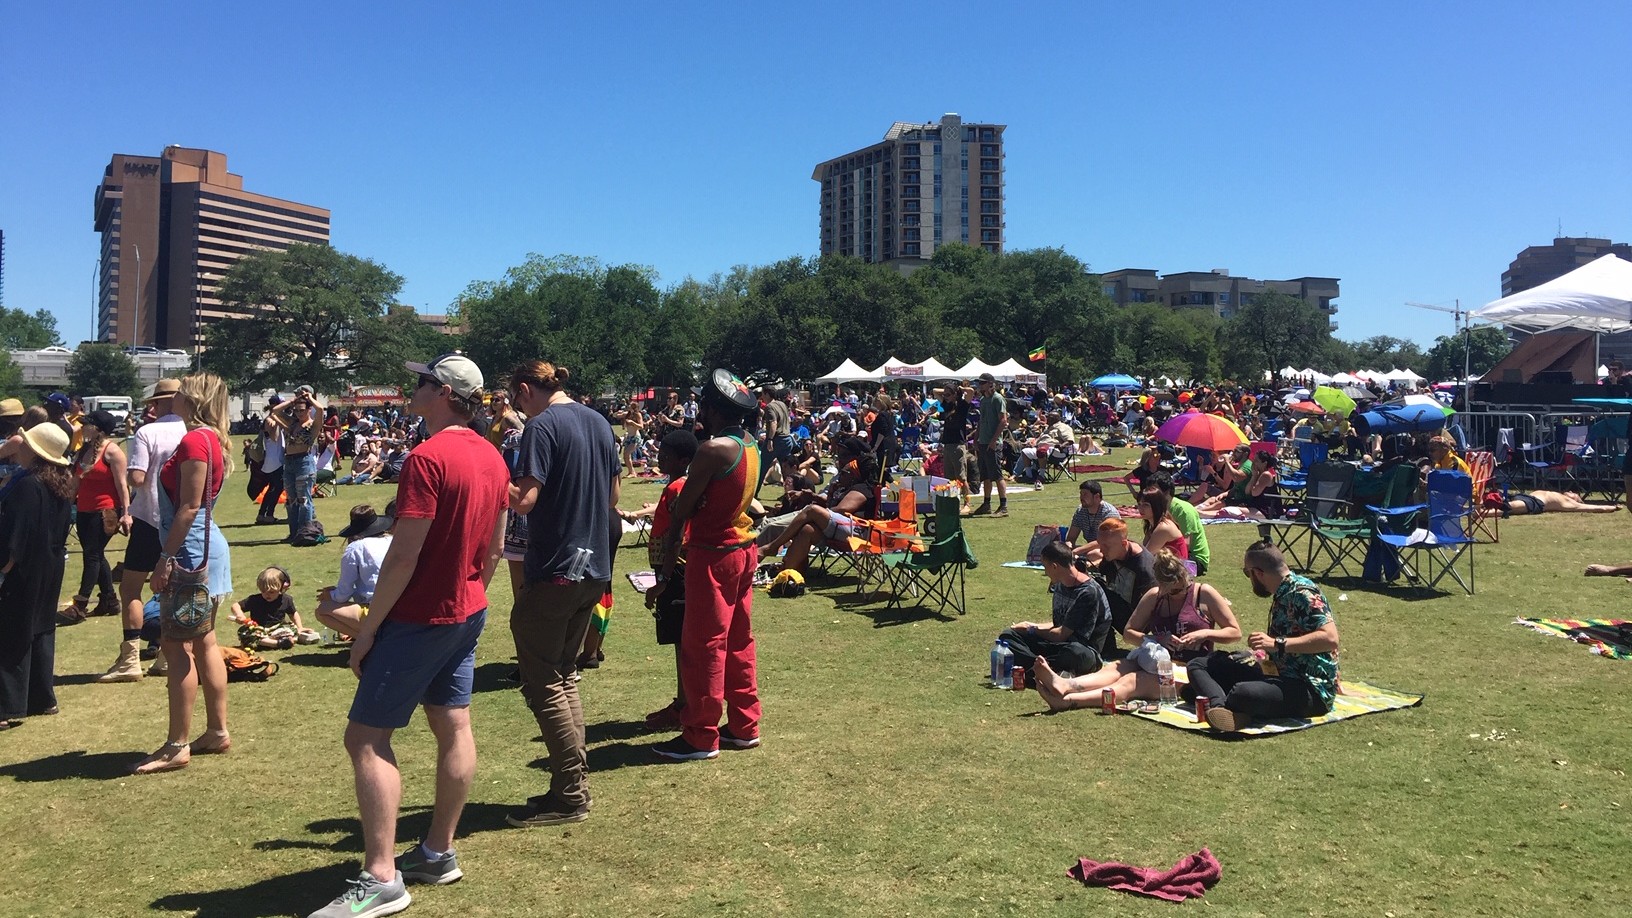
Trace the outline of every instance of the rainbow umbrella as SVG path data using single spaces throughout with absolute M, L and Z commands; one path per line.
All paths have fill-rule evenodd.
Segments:
M 1220 416 L 1202 413 L 1184 413 L 1171 418 L 1156 431 L 1156 438 L 1180 446 L 1191 447 L 1213 451 L 1226 451 L 1247 441 L 1245 434 L 1236 424 Z

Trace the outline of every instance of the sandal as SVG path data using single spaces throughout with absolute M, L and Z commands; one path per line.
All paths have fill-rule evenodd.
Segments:
M 191 746 L 188 742 L 166 742 L 166 743 L 150 756 L 132 766 L 131 773 L 137 775 L 150 774 L 181 769 L 189 765 L 189 760 L 176 761 L 176 756 Z
M 23 719 L 10 719 L 8 720 L 0 720 L 0 731 L 3 731 L 19 727 L 23 724 Z

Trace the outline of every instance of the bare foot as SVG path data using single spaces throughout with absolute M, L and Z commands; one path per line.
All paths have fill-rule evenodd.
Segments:
M 192 753 L 201 755 L 224 754 L 230 750 L 232 743 L 230 735 L 225 731 L 206 731 L 190 744 Z
M 1615 574 L 1615 567 L 1610 565 L 1600 564 L 1592 564 L 1587 566 L 1584 572 L 1584 576 L 1611 576 Z
M 1069 681 L 1055 673 L 1044 658 L 1038 656 L 1032 669 L 1034 686 L 1051 710 L 1057 711 L 1071 707 L 1064 697 L 1065 693 L 1070 687 Z
M 168 742 L 155 752 L 132 767 L 132 773 L 138 775 L 175 770 L 186 767 L 190 760 L 189 744 Z

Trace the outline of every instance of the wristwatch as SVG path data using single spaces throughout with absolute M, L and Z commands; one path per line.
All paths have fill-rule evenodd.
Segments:
M 1274 639 L 1274 645 L 1277 653 L 1285 654 L 1286 650 L 1286 639 L 1283 637 L 1278 637 Z

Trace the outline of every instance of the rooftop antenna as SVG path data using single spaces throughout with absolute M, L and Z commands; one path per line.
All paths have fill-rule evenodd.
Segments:
M 1459 299 L 1455 299 L 1453 307 L 1446 307 L 1442 305 L 1411 302 L 1406 302 L 1408 306 L 1452 314 L 1454 318 L 1455 326 L 1461 330 L 1464 340 L 1464 375 L 1462 379 L 1465 386 L 1470 375 L 1471 357 L 1471 311 L 1461 310 Z

